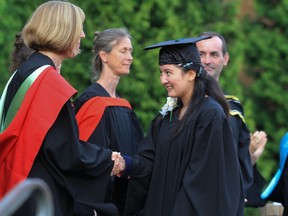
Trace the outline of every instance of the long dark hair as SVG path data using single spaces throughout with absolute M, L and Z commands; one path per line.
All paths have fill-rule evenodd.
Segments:
M 184 127 L 192 118 L 194 113 L 201 104 L 207 95 L 215 99 L 222 107 L 226 116 L 228 117 L 229 115 L 229 105 L 226 99 L 222 90 L 217 81 L 206 72 L 203 67 L 199 67 L 201 68 L 197 71 L 197 75 L 195 81 L 195 85 L 192 96 L 193 98 L 190 103 L 185 114 L 184 115 L 173 130 L 172 133 L 172 138 L 173 138 L 179 134 L 179 133 Z M 157 127 L 153 128 L 156 129 L 162 119 L 162 118 L 161 114 L 156 118 L 155 125 Z M 182 72 L 186 73 L 191 69 L 182 68 Z M 181 101 L 179 101 L 180 103 L 180 107 L 181 105 Z
M 31 49 L 25 45 L 25 44 L 22 37 L 21 32 L 18 32 L 15 37 L 14 48 L 11 59 L 11 62 L 10 73 L 16 72 L 14 71 L 36 51 L 32 49 Z

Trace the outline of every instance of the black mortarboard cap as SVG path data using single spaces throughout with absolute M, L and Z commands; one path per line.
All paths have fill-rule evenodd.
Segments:
M 206 39 L 211 38 L 210 36 L 199 36 L 201 37 L 189 38 L 182 38 L 174 40 L 165 41 L 157 43 L 156 44 L 145 47 L 144 50 L 155 49 L 155 48 L 171 46 L 184 45 L 194 44 L 194 46 L 196 42 Z
M 166 41 L 157 43 L 153 45 L 145 47 L 144 50 L 148 50 L 157 48 L 161 48 L 159 52 L 159 65 L 170 64 L 176 64 L 183 67 L 183 68 L 196 70 L 198 72 L 203 70 L 200 57 L 198 50 L 196 46 L 196 42 L 206 39 L 211 38 L 210 36 L 199 36 L 201 37 L 189 38 L 184 38 L 173 40 Z

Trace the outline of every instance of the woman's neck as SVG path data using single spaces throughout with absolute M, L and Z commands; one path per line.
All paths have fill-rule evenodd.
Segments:
M 111 97 L 116 97 L 116 89 L 119 83 L 119 79 L 115 79 L 111 78 L 112 79 L 105 78 L 101 76 L 97 82 L 99 84 L 108 92 Z
M 38 52 L 49 57 L 53 62 L 56 68 L 57 69 L 61 67 L 61 64 L 63 60 L 63 57 L 60 55 L 50 51 L 40 51 Z

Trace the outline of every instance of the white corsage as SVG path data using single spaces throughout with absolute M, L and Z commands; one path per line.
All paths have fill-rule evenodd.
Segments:
M 170 122 L 172 118 L 172 111 L 176 106 L 177 108 L 177 98 L 167 97 L 167 101 L 165 105 L 162 107 L 161 111 L 159 111 L 162 116 L 164 117 L 167 113 L 168 112 L 170 111 Z

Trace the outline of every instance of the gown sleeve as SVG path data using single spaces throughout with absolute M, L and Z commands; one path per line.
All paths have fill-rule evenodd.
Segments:
M 247 125 L 246 126 L 243 107 L 239 100 L 229 100 L 229 103 L 231 107 L 229 119 L 233 134 L 236 143 L 240 165 L 244 188 L 245 192 L 252 185 L 253 181 L 253 167 L 251 163 L 250 152 L 249 153 L 250 137 L 250 132 Z
M 130 166 L 128 171 L 124 175 L 130 178 L 127 191 L 127 197 L 126 204 L 125 208 L 126 216 L 131 216 L 135 214 L 143 209 L 147 195 L 150 183 L 153 166 L 154 162 L 155 154 L 155 140 L 154 136 L 152 132 L 152 126 L 147 135 L 140 143 L 138 147 L 138 153 L 140 154 L 133 157 L 129 157 L 129 164 Z
M 238 156 L 240 164 L 241 172 L 243 180 L 244 190 L 246 191 L 252 185 L 253 181 L 253 167 L 251 163 L 250 152 L 249 154 L 250 136 L 250 132 L 247 126 L 243 121 L 243 120 L 236 115 L 237 116 L 234 116 L 230 115 L 229 119 L 233 134 L 237 147 L 238 152 Z
M 172 215 L 179 215 L 183 216 L 194 215 L 202 216 L 211 215 L 218 215 L 225 216 L 238 215 L 239 211 L 244 211 L 239 208 L 239 203 L 244 204 L 244 195 L 242 189 L 239 166 L 236 150 L 236 146 L 229 126 L 227 120 L 222 114 L 210 112 L 206 115 L 205 119 L 201 119 L 196 129 L 194 144 L 190 160 L 184 175 L 182 185 L 178 193 L 174 203 Z
M 106 189 L 114 163 L 111 159 L 112 150 L 110 150 L 99 147 L 90 143 L 79 140 L 78 129 L 73 108 L 69 100 L 64 106 L 58 116 L 55 122 L 48 132 L 33 165 L 30 175 L 31 178 L 38 173 L 43 171 L 39 170 L 44 166 L 51 175 L 51 179 L 48 183 L 52 190 L 57 187 L 53 186 L 56 184 L 65 189 L 74 199 L 76 201 L 95 209 L 100 208 L 99 212 L 106 212 L 115 211 L 111 207 L 103 205 L 99 207 L 99 203 L 104 203 L 101 197 L 105 197 Z M 95 194 L 91 194 L 91 188 L 99 194 L 99 197 L 95 199 Z M 36 164 L 42 164 L 40 166 Z
M 90 143 L 79 140 L 78 129 L 73 109 L 69 101 L 65 105 L 61 111 L 56 121 L 52 127 L 48 132 L 46 136 L 43 144 L 41 148 L 42 152 L 47 160 L 51 161 L 51 164 L 55 164 L 56 168 L 64 171 L 68 171 L 71 173 L 93 176 L 101 175 L 103 173 L 111 171 L 113 166 L 113 162 L 111 158 L 112 151 L 97 146 Z

